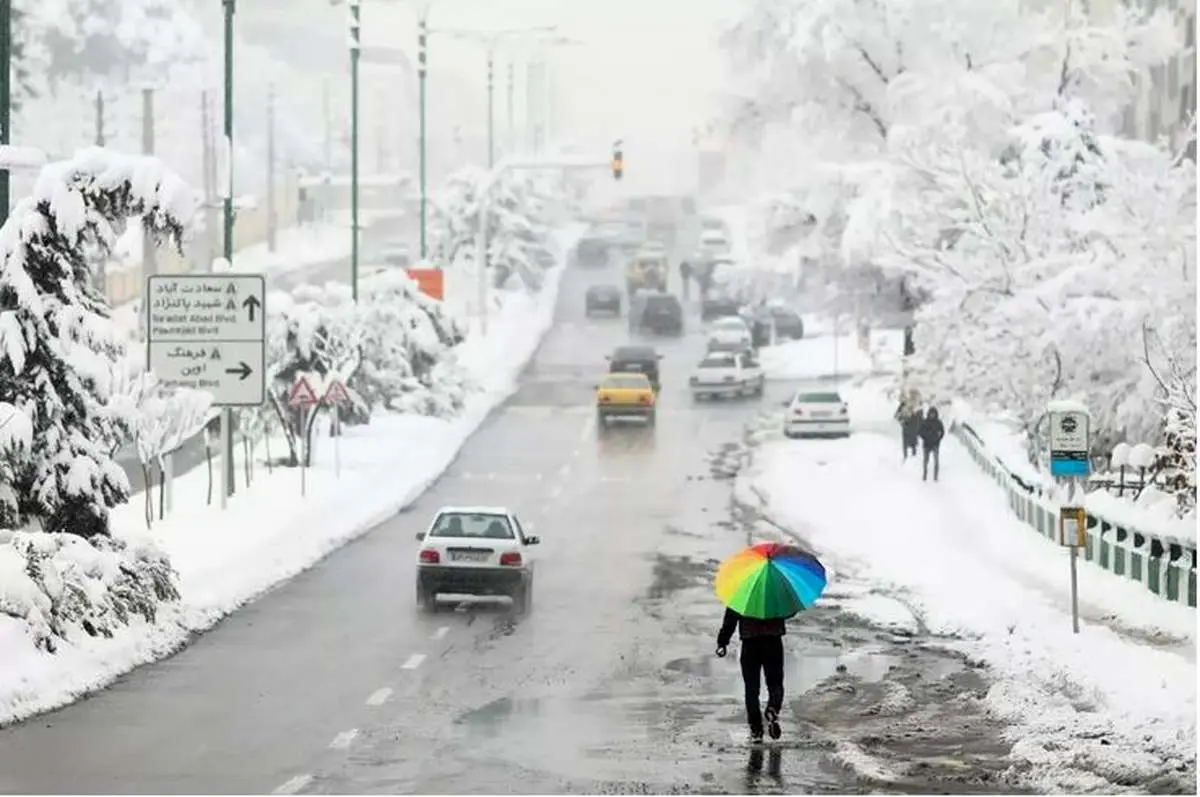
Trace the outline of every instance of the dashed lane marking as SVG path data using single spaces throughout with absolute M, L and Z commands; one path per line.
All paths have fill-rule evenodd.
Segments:
M 425 654 L 412 654 L 402 665 L 401 669 L 412 670 L 417 669 L 424 661 L 427 658 Z
M 434 631 L 431 637 L 434 640 L 441 640 L 448 634 L 450 630 L 449 626 L 443 626 Z
M 279 795 L 290 795 L 297 794 L 309 785 L 313 780 L 313 776 L 308 774 L 302 774 L 294 777 L 285 782 L 273 790 L 272 794 Z
M 379 689 L 370 695 L 366 701 L 366 706 L 382 706 L 389 699 L 393 692 L 391 688 L 385 687 Z
M 348 749 L 358 734 L 358 729 L 352 729 L 341 732 L 336 735 L 329 745 L 330 749 Z

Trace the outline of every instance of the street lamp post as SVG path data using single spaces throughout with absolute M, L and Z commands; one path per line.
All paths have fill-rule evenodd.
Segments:
M 349 0 L 350 22 L 351 99 L 351 235 L 352 239 L 351 258 L 351 278 L 352 298 L 357 301 L 359 293 L 359 67 L 361 52 L 360 28 L 361 0 Z
M 233 194 L 234 153 L 233 142 L 233 79 L 234 18 L 237 0 L 223 0 L 224 16 L 224 149 L 226 156 L 226 173 L 223 177 L 224 224 L 223 245 L 223 255 L 228 267 L 232 270 L 235 220 Z M 227 407 L 221 411 L 221 427 L 223 470 L 225 477 L 223 506 L 236 492 L 236 469 L 233 463 L 234 451 L 233 414 L 231 409 Z
M 487 124 L 488 168 L 493 168 L 495 161 L 494 109 L 494 49 L 489 46 L 487 60 Z
M 427 62 L 428 6 L 422 10 L 418 23 L 418 69 L 419 91 L 419 154 L 420 258 L 425 261 L 428 253 L 427 238 L 427 120 L 426 112 L 427 88 Z
M 12 0 L 0 0 L 0 144 L 8 146 L 11 142 L 11 77 L 13 73 L 12 56 Z M 7 221 L 10 204 L 10 188 L 9 173 L 7 169 L 0 169 L 0 225 Z

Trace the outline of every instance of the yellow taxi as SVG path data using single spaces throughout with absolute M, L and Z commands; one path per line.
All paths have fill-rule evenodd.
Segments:
M 641 418 L 649 425 L 654 425 L 656 417 L 656 393 L 646 374 L 617 372 L 606 374 L 596 388 L 597 424 L 605 428 L 610 421 L 620 418 Z

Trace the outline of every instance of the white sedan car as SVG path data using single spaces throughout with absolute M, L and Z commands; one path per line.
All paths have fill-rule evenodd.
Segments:
M 417 559 L 416 599 L 419 606 L 426 611 L 435 610 L 438 594 L 510 597 L 517 611 L 526 612 L 531 608 L 534 570 L 530 548 L 539 544 L 541 539 L 528 533 L 515 514 L 503 507 L 442 507 L 427 530 L 416 535 L 421 544 Z
M 736 316 L 728 316 L 716 320 L 708 330 L 708 344 L 716 343 L 721 344 L 725 347 L 737 346 L 752 347 L 753 340 L 751 331 L 744 319 Z
M 815 391 L 801 389 L 787 402 L 783 426 L 784 435 L 789 438 L 818 437 L 845 437 L 850 435 L 850 420 L 847 404 L 837 391 Z

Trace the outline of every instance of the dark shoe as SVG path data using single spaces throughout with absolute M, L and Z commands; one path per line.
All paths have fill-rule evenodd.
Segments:
M 775 709 L 768 707 L 765 712 L 765 718 L 767 722 L 767 731 L 771 739 L 779 739 L 782 733 L 780 724 L 778 720 L 778 714 Z
M 763 731 L 760 729 L 751 729 L 749 737 L 751 744 L 763 744 Z

